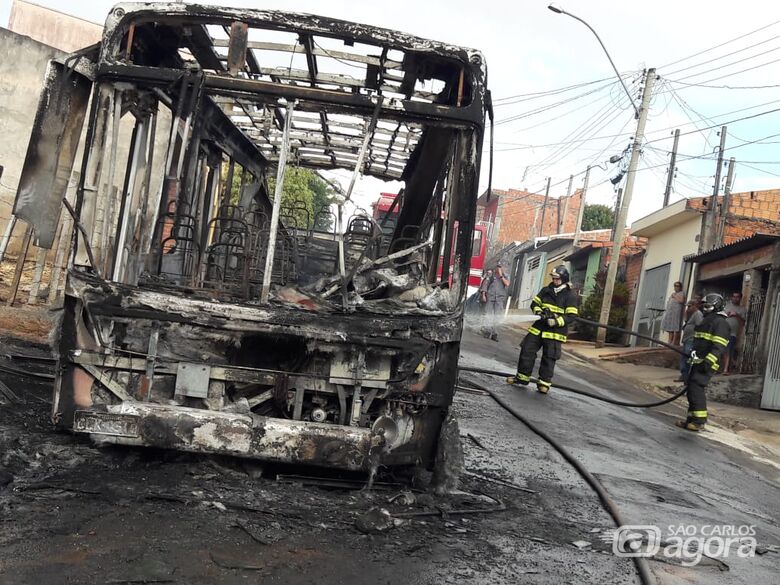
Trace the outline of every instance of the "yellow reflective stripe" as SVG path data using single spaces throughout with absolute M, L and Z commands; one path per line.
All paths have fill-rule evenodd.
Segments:
M 555 321 L 559 324 L 557 325 L 561 327 L 565 326 L 565 322 L 563 318 L 563 317 L 558 316 Z
M 708 415 L 706 410 L 702 410 L 704 411 L 688 411 L 688 413 L 691 417 L 698 418 L 707 418 Z
M 542 332 L 540 330 L 534 327 L 530 327 L 528 331 L 530 335 L 531 334 L 534 335 L 538 335 Z
M 541 305 L 542 303 L 542 302 L 541 298 L 537 295 L 532 298 L 532 301 L 537 303 Z
M 530 381 L 530 377 L 527 375 L 526 375 L 519 372 L 516 374 L 516 378 L 521 381 Z
M 728 346 L 729 340 L 720 336 L 719 336 L 705 332 L 695 332 L 694 337 L 698 339 L 702 339 L 725 346 Z
M 718 362 L 718 358 L 714 355 L 712 353 L 708 353 L 705 357 L 704 359 L 709 361 L 713 363 L 713 364 L 717 364 Z
M 532 306 L 532 312 L 536 314 L 538 314 L 542 313 L 542 309 L 538 306 L 534 306 L 533 308 Z
M 567 340 L 567 336 L 565 335 L 548 331 L 541 332 L 541 337 L 544 339 L 551 339 L 565 343 Z
M 547 387 L 551 387 L 551 382 L 544 381 L 540 379 L 538 379 L 537 382 L 538 385 L 541 385 Z
M 565 313 L 567 314 L 571 314 L 578 315 L 578 308 L 576 307 L 568 307 L 565 309 Z
M 542 306 L 547 309 L 554 313 L 557 313 L 564 314 L 564 309 L 553 304 L 547 303 L 543 303 Z

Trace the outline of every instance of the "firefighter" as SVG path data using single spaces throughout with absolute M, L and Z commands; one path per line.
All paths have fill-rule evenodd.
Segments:
M 539 318 L 529 329 L 522 343 L 518 363 L 517 374 L 507 379 L 510 384 L 528 385 L 538 350 L 542 348 L 542 356 L 538 373 L 537 388 L 540 393 L 547 394 L 551 386 L 556 361 L 561 355 L 561 344 L 567 341 L 568 325 L 578 314 L 576 293 L 571 289 L 568 270 L 561 264 L 551 272 L 552 282 L 541 290 L 532 300 L 531 309 Z
M 687 396 L 689 404 L 686 420 L 675 422 L 678 427 L 691 431 L 697 432 L 703 429 L 707 419 L 706 393 L 705 389 L 710 379 L 721 368 L 720 357 L 727 351 L 730 329 L 724 309 L 724 300 L 722 295 L 712 293 L 705 296 L 702 302 L 703 321 L 694 329 L 693 350 L 689 359 L 691 367 L 687 382 Z

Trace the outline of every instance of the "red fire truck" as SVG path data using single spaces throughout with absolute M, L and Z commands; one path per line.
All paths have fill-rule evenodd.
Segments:
M 474 228 L 472 244 L 468 284 L 469 288 L 479 287 L 485 267 L 485 261 L 487 250 L 488 227 L 477 223 Z M 385 237 L 391 237 L 395 229 L 399 206 L 394 204 L 397 194 L 383 192 L 377 201 L 372 204 L 373 218 L 381 223 Z M 450 261 L 451 267 L 454 263 L 454 251 Z M 440 259 L 439 269 L 440 276 L 442 263 Z

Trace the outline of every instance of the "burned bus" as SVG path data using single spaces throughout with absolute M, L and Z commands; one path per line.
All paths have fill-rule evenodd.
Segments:
M 110 10 L 101 42 L 50 64 L 16 201 L 15 214 L 33 227 L 36 246 L 51 247 L 61 207 L 74 225 L 62 316 L 55 343 L 58 358 L 52 419 L 57 426 L 108 443 L 156 447 L 361 471 L 377 466 L 433 466 L 438 439 L 453 397 L 475 218 L 480 159 L 488 97 L 484 59 L 479 52 L 380 28 L 304 14 L 165 3 L 122 3 Z M 376 245 L 381 229 L 369 214 L 348 215 L 353 188 L 364 177 L 403 182 L 404 197 L 387 247 Z M 284 176 L 298 167 L 325 173 L 344 168 L 352 178 L 333 204 L 314 211 L 283 197 Z M 78 178 L 73 202 L 63 196 L 70 177 Z M 441 246 L 450 261 L 439 267 Z

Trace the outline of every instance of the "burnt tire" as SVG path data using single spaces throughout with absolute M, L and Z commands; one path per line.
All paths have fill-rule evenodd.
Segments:
M 431 483 L 431 487 L 436 494 L 446 494 L 457 490 L 461 473 L 464 468 L 464 456 L 457 418 L 452 410 L 448 411 L 439 433 L 433 469 L 433 475 Z

